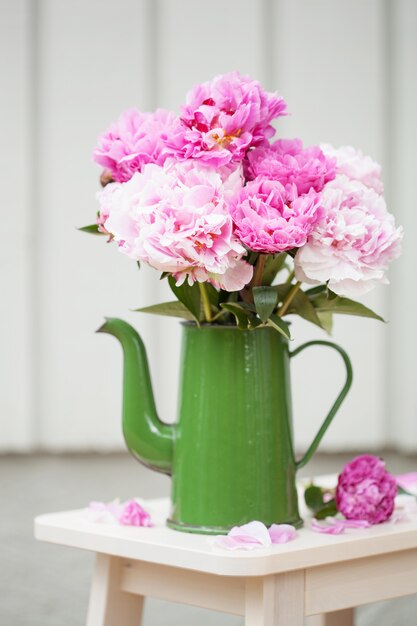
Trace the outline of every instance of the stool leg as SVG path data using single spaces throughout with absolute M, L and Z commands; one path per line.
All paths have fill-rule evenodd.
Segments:
M 303 626 L 304 622 L 304 570 L 271 576 L 248 578 L 246 582 L 245 605 L 245 626 Z
M 354 626 L 354 609 L 346 609 L 339 611 L 325 614 L 309 617 L 306 622 L 307 626 Z
M 97 554 L 90 595 L 86 626 L 140 626 L 142 618 L 144 600 L 143 596 L 135 595 L 120 590 L 121 572 L 123 563 L 122 559 L 102 554 Z

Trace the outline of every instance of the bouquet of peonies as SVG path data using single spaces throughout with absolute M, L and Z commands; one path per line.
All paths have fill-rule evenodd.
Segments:
M 352 147 L 334 148 L 327 144 L 305 147 L 299 139 L 280 139 L 270 142 L 275 133 L 271 121 L 288 113 L 285 101 L 275 93 L 266 92 L 258 82 L 235 71 L 195 86 L 189 93 L 178 117 L 160 108 L 153 113 L 142 113 L 135 109 L 127 110 L 99 139 L 92 158 L 104 168 L 101 178 L 103 189 L 98 193 L 99 209 L 96 223 L 81 230 L 107 235 L 122 253 L 161 272 L 175 295 L 176 301 L 146 307 L 143 311 L 192 319 L 197 323 L 236 324 L 244 330 L 268 324 L 289 338 L 285 315 L 296 314 L 330 332 L 333 314 L 338 313 L 380 318 L 368 308 L 350 298 L 362 295 L 379 283 L 387 283 L 386 272 L 389 261 L 399 255 L 402 232 L 386 208 L 379 165 Z

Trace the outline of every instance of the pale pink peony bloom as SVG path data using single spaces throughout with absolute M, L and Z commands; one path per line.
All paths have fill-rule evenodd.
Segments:
M 163 138 L 170 151 L 178 160 L 197 159 L 206 164 L 216 167 L 242 161 L 248 149 L 265 143 L 267 139 L 276 133 L 270 122 L 275 118 L 286 114 L 286 102 L 275 93 L 266 92 L 259 82 L 235 72 L 217 76 L 212 80 L 195 86 L 187 95 L 186 104 L 182 107 L 181 114 L 173 129 L 164 134 Z
M 123 504 L 118 520 L 121 525 L 137 526 L 142 527 L 152 527 L 153 525 L 149 513 L 143 509 L 143 508 L 135 499 L 131 499 Z
M 372 524 L 377 524 L 385 521 L 390 518 L 394 509 L 395 499 L 397 492 L 397 485 L 395 479 L 385 468 L 385 464 L 383 460 L 372 455 L 360 455 L 347 464 L 339 476 L 336 491 L 336 504 L 338 511 L 344 515 L 348 520 L 365 520 Z
M 269 547 L 274 544 L 280 544 L 288 542 L 296 538 L 297 533 L 294 527 L 287 524 L 274 524 L 268 529 L 261 521 L 253 521 L 244 525 L 233 527 L 227 535 L 218 536 L 215 541 L 215 545 L 222 548 L 230 550 L 236 550 L 241 549 L 246 550 L 250 550 L 258 548 Z
M 312 191 L 299 197 L 294 184 L 290 184 L 285 188 L 281 183 L 260 177 L 250 182 L 233 197 L 230 202 L 230 210 L 235 226 L 235 233 L 246 247 L 252 250 L 265 253 L 273 253 L 287 251 L 304 245 L 314 226 L 321 215 L 320 196 Z
M 372 189 L 379 194 L 383 194 L 383 183 L 381 179 L 381 166 L 369 156 L 356 149 L 351 146 L 344 146 L 337 149 L 329 144 L 321 144 L 320 146 L 325 156 L 336 160 L 336 172 L 347 177 L 348 179 L 361 182 L 366 186 Z
M 109 215 L 104 225 L 117 243 L 121 252 L 136 260 L 140 260 L 161 271 L 171 273 L 180 285 L 187 278 L 189 283 L 208 281 L 217 287 L 230 291 L 240 290 L 251 280 L 253 268 L 241 258 L 247 252 L 233 233 L 233 224 L 228 209 L 228 197 L 242 186 L 241 171 L 237 170 L 224 180 L 219 172 L 189 161 L 180 163 L 168 162 L 162 167 L 150 164 L 144 166 L 142 173 L 136 173 L 128 183 L 107 185 L 98 195 L 101 207 Z
M 281 139 L 269 146 L 262 146 L 252 151 L 248 152 L 245 167 L 246 177 L 251 180 L 259 176 L 278 181 L 285 186 L 289 184 L 295 184 L 299 195 L 306 193 L 311 189 L 320 192 L 326 183 L 335 178 L 336 166 L 336 160 L 332 158 L 326 158 L 319 146 L 304 148 L 300 139 Z
M 98 144 L 93 153 L 93 159 L 108 170 L 116 182 L 124 182 L 129 180 L 135 172 L 140 172 L 145 164 L 150 163 L 163 164 L 167 157 L 167 151 L 161 139 L 161 134 L 168 131 L 175 119 L 173 114 L 162 109 L 158 109 L 152 113 L 143 113 L 135 109 L 129 109 L 121 114 L 117 122 L 113 123 L 109 128 L 98 140 Z
M 298 251 L 295 260 L 295 273 L 297 280 L 311 284 L 319 284 L 328 281 L 329 288 L 340 296 L 357 297 L 367 292 L 380 283 L 388 283 L 385 275 L 389 262 L 399 256 L 401 249 L 402 229 L 395 227 L 394 217 L 387 211 L 384 198 L 358 181 L 352 181 L 343 176 L 339 176 L 334 180 L 327 184 L 321 194 L 321 204 L 324 209 L 324 214 L 314 227 L 306 245 Z

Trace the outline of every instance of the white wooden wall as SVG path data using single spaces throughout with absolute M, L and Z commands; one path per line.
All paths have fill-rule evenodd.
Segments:
M 121 352 L 114 339 L 93 334 L 105 315 L 119 315 L 134 323 L 145 338 L 149 351 L 160 413 L 167 420 L 175 417 L 179 337 L 178 324 L 173 320 L 153 319 L 130 312 L 132 308 L 162 300 L 167 292 L 151 271 L 141 270 L 101 239 L 81 234 L 75 228 L 94 220 L 98 170 L 89 158 L 98 134 L 124 109 L 132 105 L 147 110 L 160 106 L 176 110 L 192 84 L 233 69 L 250 74 L 285 97 L 293 116 L 278 123 L 281 136 L 300 136 L 307 143 L 326 141 L 339 145 L 351 143 L 383 162 L 391 208 L 407 230 L 404 255 L 392 273 L 393 285 L 371 295 L 367 302 L 390 318 L 389 327 L 371 321 L 338 318 L 334 337 L 352 356 L 355 374 L 355 385 L 322 448 L 370 450 L 393 444 L 410 451 L 417 451 L 417 395 L 415 353 L 417 349 L 415 268 L 417 264 L 417 248 L 412 239 L 417 223 L 414 195 L 417 135 L 416 109 L 417 101 L 417 2 L 407 0 L 174 0 L 0 0 L 0 75 L 1 79 L 0 156 L 2 234 L 0 273 L 3 297 L 0 312 L 1 353 L 0 450 L 114 449 L 123 446 L 120 425 L 121 389 Z M 311 439 L 342 377 L 337 357 L 318 350 L 294 363 L 293 380 L 297 446 L 302 449 Z M 314 328 L 296 321 L 294 344 L 321 336 Z

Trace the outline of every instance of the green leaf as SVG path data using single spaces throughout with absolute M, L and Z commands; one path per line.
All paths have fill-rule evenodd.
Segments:
M 323 326 L 314 306 L 311 302 L 308 296 L 300 289 L 295 295 L 291 303 L 290 312 L 294 312 L 304 319 L 322 328 Z
M 279 302 L 282 303 L 285 298 L 290 290 L 292 286 L 291 284 L 283 283 L 275 286 L 273 287 L 277 290 L 278 298 Z
M 267 325 L 272 327 L 285 337 L 290 340 L 291 337 L 288 324 L 281 318 L 274 314 L 271 314 L 270 318 L 266 322 Z
M 183 303 L 178 301 L 173 301 L 140 308 L 135 310 L 138 312 L 142 312 L 173 317 L 178 317 L 186 320 L 195 321 L 195 318 Z
M 305 502 L 307 506 L 313 513 L 316 519 L 325 519 L 326 517 L 335 516 L 338 512 L 336 507 L 336 503 L 334 498 L 326 502 L 324 500 L 324 496 L 329 493 L 329 491 L 313 484 L 311 484 L 305 489 L 304 496 Z
M 278 297 L 277 291 L 275 287 L 265 286 L 253 287 L 253 294 L 256 311 L 263 322 L 265 323 L 273 312 L 277 303 Z
M 384 319 L 366 306 L 353 300 L 343 297 L 338 296 L 329 290 L 328 294 L 324 293 L 320 293 L 311 297 L 311 300 L 317 312 L 331 312 L 337 314 L 344 314 L 365 317 L 379 320 L 384 322 Z
M 200 318 L 201 298 L 198 283 L 196 282 L 191 286 L 186 282 L 179 286 L 175 285 L 175 279 L 171 274 L 168 278 L 169 285 L 174 294 L 178 299 L 190 312 L 195 320 L 199 322 Z
M 263 285 L 271 285 L 271 284 L 280 270 L 281 270 L 285 263 L 287 257 L 286 253 L 282 253 L 274 255 L 268 255 L 265 262 L 265 267 L 263 272 L 262 281 Z
M 325 292 L 327 292 L 327 286 L 326 284 L 322 284 L 308 289 L 305 292 L 309 297 L 318 294 Z
M 336 503 L 334 499 L 332 499 L 325 504 L 324 507 L 319 510 L 315 512 L 315 518 L 319 520 L 323 519 L 337 515 L 338 511 L 336 505 Z
M 333 326 L 333 313 L 329 311 L 317 311 L 317 315 L 320 321 L 322 328 L 330 335 L 332 334 Z
M 249 328 L 249 317 L 250 313 L 237 303 L 233 303 L 229 302 L 230 303 L 221 303 L 221 307 L 226 310 L 233 314 L 236 320 L 236 323 L 239 328 L 243 330 Z
M 87 226 L 86 226 L 76 229 L 78 230 L 89 234 L 105 236 L 107 234 L 100 231 L 97 224 L 92 224 Z
M 308 508 L 312 510 L 314 513 L 324 507 L 324 503 L 323 490 L 319 487 L 312 484 L 305 489 L 304 496 L 305 502 Z

